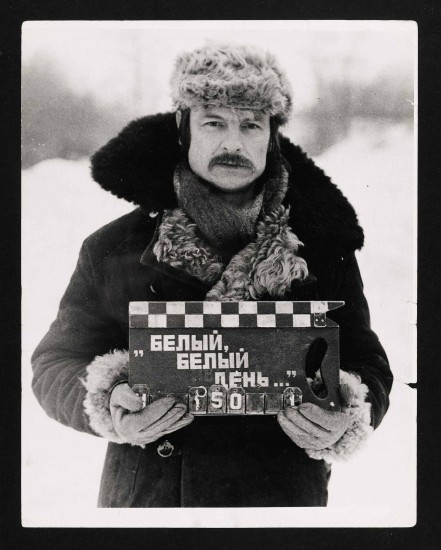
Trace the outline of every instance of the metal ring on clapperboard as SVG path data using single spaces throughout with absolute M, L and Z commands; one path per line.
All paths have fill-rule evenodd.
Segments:
M 196 389 L 196 395 L 200 398 L 204 398 L 207 394 L 207 388 L 203 386 L 197 386 L 199 387 L 195 387 L 192 389 Z M 200 391 L 202 388 L 203 392 L 201 395 Z

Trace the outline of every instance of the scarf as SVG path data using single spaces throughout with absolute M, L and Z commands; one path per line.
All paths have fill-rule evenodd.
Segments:
M 275 176 L 266 180 L 257 180 L 254 184 L 254 195 L 242 205 L 233 205 L 225 201 L 225 192 L 199 178 L 190 168 L 187 162 L 180 162 L 177 167 L 174 174 L 174 186 L 180 207 L 196 225 L 204 238 L 220 256 L 227 260 L 251 241 L 255 235 L 257 218 L 265 210 L 272 210 L 280 205 L 286 193 L 288 181 L 288 173 L 284 166 L 280 164 L 280 169 Z
M 180 208 L 170 211 L 165 211 L 159 230 L 158 240 L 155 244 L 153 251 L 157 260 L 189 274 L 212 287 L 205 297 L 206 301 L 242 301 L 257 300 L 266 294 L 276 298 L 281 298 L 289 291 L 294 280 L 304 280 L 308 275 L 308 269 L 305 260 L 297 255 L 298 248 L 302 244 L 288 225 L 289 217 L 289 209 L 281 205 L 258 221 L 255 239 L 233 256 L 229 263 L 225 262 L 222 257 L 204 238 L 195 223 L 190 220 L 185 212 Z

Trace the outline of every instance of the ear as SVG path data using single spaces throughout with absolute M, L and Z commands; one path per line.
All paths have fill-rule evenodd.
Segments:
M 176 123 L 178 128 L 180 127 L 181 119 L 182 118 L 182 114 L 180 110 L 179 110 L 177 111 L 176 112 Z

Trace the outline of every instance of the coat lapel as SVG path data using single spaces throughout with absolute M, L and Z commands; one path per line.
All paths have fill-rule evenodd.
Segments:
M 181 285 L 196 287 L 200 290 L 205 289 L 204 299 L 216 301 L 233 301 L 260 300 L 266 296 L 270 299 L 281 299 L 289 294 L 293 285 L 300 293 L 300 287 L 312 288 L 314 277 L 308 273 L 306 262 L 298 253 L 301 244 L 288 226 L 289 210 L 281 207 L 267 215 L 258 225 L 255 240 L 234 256 L 228 265 L 224 265 L 221 259 L 203 239 L 194 223 L 190 221 L 183 211 L 177 209 L 165 213 L 157 233 L 157 242 L 146 249 L 141 259 L 142 263 L 147 264 L 163 277 L 174 280 Z

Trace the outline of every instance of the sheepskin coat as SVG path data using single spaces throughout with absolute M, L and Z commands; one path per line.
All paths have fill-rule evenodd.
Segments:
M 142 118 L 133 122 L 92 157 L 92 176 L 106 190 L 139 206 L 135 210 L 95 232 L 84 242 L 75 272 L 62 299 L 57 317 L 33 355 L 33 391 L 49 416 L 78 430 L 106 437 L 109 441 L 100 490 L 99 507 L 326 506 L 331 460 L 348 457 L 380 423 L 387 410 L 392 377 L 384 350 L 370 327 L 369 313 L 354 252 L 363 246 L 363 234 L 352 207 L 334 184 L 301 150 L 282 137 L 281 148 L 290 170 L 288 190 L 279 215 L 261 228 L 264 232 L 281 223 L 279 234 L 286 230 L 304 244 L 294 251 L 305 260 L 309 271 L 308 278 L 293 278 L 281 295 L 273 297 L 270 285 L 257 293 L 257 299 L 312 300 L 345 300 L 346 306 L 328 314 L 340 327 L 340 345 L 342 380 L 353 385 L 356 398 L 347 413 L 353 415 L 351 429 L 331 448 L 309 454 L 294 444 L 282 431 L 274 416 L 196 418 L 189 426 L 143 448 L 123 443 L 113 429 L 108 408 L 108 394 L 113 385 L 127 376 L 128 320 L 128 301 L 159 300 L 204 300 L 213 285 L 187 269 L 172 266 L 159 254 L 162 222 L 177 206 L 173 185 L 173 175 L 180 153 L 174 113 Z M 165 459 L 157 452 L 166 439 L 173 452 Z

